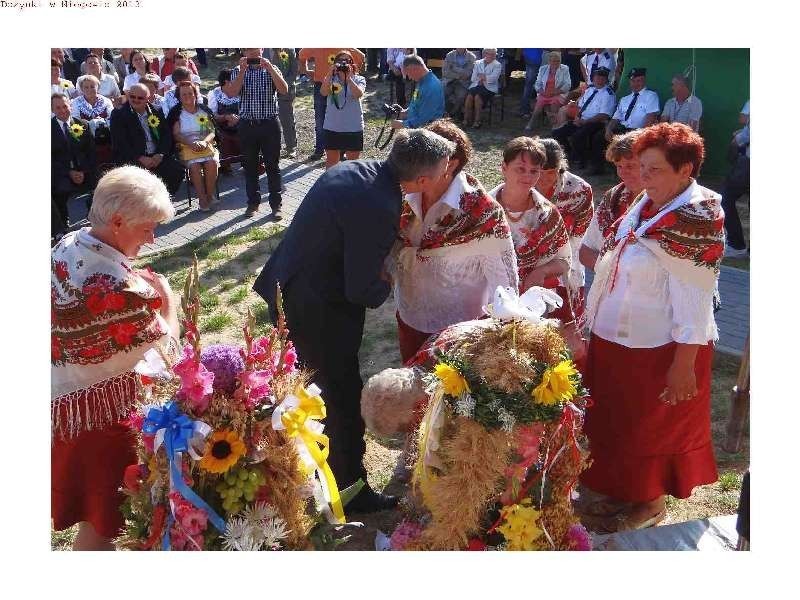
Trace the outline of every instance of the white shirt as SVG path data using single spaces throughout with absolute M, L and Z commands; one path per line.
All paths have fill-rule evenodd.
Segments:
M 599 114 L 605 114 L 611 117 L 614 113 L 616 102 L 616 97 L 612 88 L 608 86 L 602 89 L 598 89 L 591 85 L 584 92 L 577 102 L 578 108 L 578 113 L 586 104 L 590 98 L 593 98 L 579 118 L 587 120 Z
M 68 98 L 72 98 L 76 96 L 78 92 L 72 83 L 68 80 L 64 79 L 60 79 L 58 84 L 51 84 L 51 95 L 55 94 L 59 94 L 64 96 Z
M 408 194 L 405 198 L 416 217 L 412 222 L 407 233 L 412 246 L 403 248 L 398 242 L 387 260 L 388 271 L 393 275 L 395 297 L 400 317 L 407 324 L 420 331 L 434 333 L 454 323 L 478 318 L 483 315 L 482 307 L 490 302 L 498 285 L 518 288 L 516 256 L 511 237 L 501 240 L 493 237 L 454 246 L 424 250 L 418 249 L 422 237 L 437 221 L 448 213 L 461 214 L 460 201 L 462 192 L 472 189 L 463 172 L 456 176 L 446 192 L 427 212 L 424 219 L 421 218 L 421 193 Z
M 644 126 L 647 115 L 653 113 L 657 114 L 661 111 L 657 93 L 644 87 L 638 94 L 636 103 L 628 119 L 625 119 L 625 115 L 629 106 L 633 101 L 634 93 L 629 94 L 621 99 L 613 116 L 620 124 L 630 129 L 637 129 Z
M 478 85 L 478 79 L 480 75 L 485 75 L 484 87 L 491 92 L 497 93 L 499 88 L 498 82 L 502 72 L 502 64 L 495 59 L 491 63 L 487 63 L 485 59 L 479 59 L 473 67 L 470 89 Z
M 642 243 L 632 243 L 624 248 L 620 259 L 614 289 L 600 300 L 592 331 L 601 338 L 631 348 L 652 348 L 664 345 L 673 341 L 686 344 L 705 344 L 718 338 L 717 329 L 713 314 L 713 289 L 706 292 L 684 282 L 664 269 L 656 255 Z
M 615 78 L 616 62 L 613 54 L 606 49 L 599 54 L 593 52 L 580 59 L 586 71 L 586 77 L 585 79 L 588 84 L 592 83 L 591 75 L 595 60 L 597 58 L 597 67 L 604 67 L 609 70 L 608 83 L 613 84 Z
M 589 226 L 582 241 L 582 244 L 595 251 L 599 252 L 604 242 L 604 238 L 600 230 L 598 220 L 598 213 L 595 211 Z
M 139 82 L 141 76 L 136 72 L 134 72 L 128 75 L 127 75 L 124 81 L 123 86 L 123 91 L 128 91 L 131 87 Z

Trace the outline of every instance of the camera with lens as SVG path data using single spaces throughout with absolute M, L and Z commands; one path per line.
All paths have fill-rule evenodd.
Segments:
M 396 119 L 402 111 L 402 108 L 397 105 L 390 105 L 384 103 L 382 109 L 387 119 Z
M 348 73 L 350 69 L 350 64 L 347 62 L 342 61 L 338 61 L 336 62 L 335 63 L 335 69 L 337 72 Z
M 94 138 L 96 143 L 111 143 L 111 136 L 109 127 L 104 123 L 100 123 L 96 128 L 94 134 Z
M 261 57 L 257 57 L 259 58 L 248 58 L 246 63 L 250 66 L 259 66 L 261 63 Z

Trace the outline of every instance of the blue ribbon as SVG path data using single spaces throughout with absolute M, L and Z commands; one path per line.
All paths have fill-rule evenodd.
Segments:
M 170 481 L 173 488 L 179 492 L 181 496 L 198 508 L 204 510 L 212 524 L 220 533 L 224 533 L 226 526 L 225 521 L 198 495 L 185 483 L 178 463 L 175 459 L 175 454 L 179 452 L 186 452 L 194 432 L 194 422 L 187 416 L 181 413 L 177 403 L 170 400 L 163 408 L 154 407 L 149 410 L 141 431 L 146 434 L 155 434 L 160 430 L 164 429 L 164 443 L 170 470 Z M 172 521 L 172 516 L 170 513 L 163 541 L 164 550 L 169 550 L 169 527 Z

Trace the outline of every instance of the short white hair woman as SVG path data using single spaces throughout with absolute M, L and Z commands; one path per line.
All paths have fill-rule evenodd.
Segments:
M 132 369 L 150 348 L 158 348 L 170 354 L 176 352 L 179 333 L 176 304 L 166 278 L 149 270 L 134 269 L 132 262 L 144 244 L 153 242 L 156 225 L 175 216 L 168 192 L 159 178 L 140 167 L 126 166 L 109 171 L 98 183 L 89 215 L 91 226 L 68 234 L 52 249 L 51 260 L 51 441 L 51 510 L 54 530 L 61 530 L 80 524 L 73 550 L 109 550 L 124 523 L 119 507 L 125 496 L 119 492 L 125 468 L 137 462 L 130 429 L 122 423 L 136 399 L 136 380 Z

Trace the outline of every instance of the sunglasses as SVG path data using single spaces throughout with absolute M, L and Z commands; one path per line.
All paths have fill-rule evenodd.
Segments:
M 146 100 L 147 98 L 147 96 L 143 96 L 133 95 L 128 94 L 128 98 L 134 100 Z

